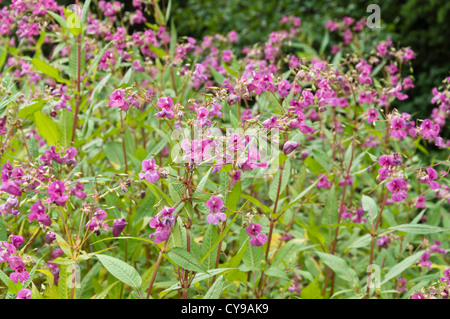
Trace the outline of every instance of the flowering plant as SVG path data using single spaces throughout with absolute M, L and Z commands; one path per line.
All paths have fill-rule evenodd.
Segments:
M 397 48 L 390 39 L 365 45 L 367 52 L 358 47 L 365 38 L 365 22 L 346 17 L 325 23 L 326 32 L 338 32 L 344 40 L 332 45 L 325 40 L 318 51 L 302 42 L 302 26 L 300 17 L 283 17 L 279 29 L 269 34 L 266 42 L 247 46 L 240 52 L 233 46 L 240 36 L 236 31 L 197 39 L 177 36 L 175 25 L 168 26 L 156 1 L 151 4 L 133 0 L 134 12 L 124 15 L 120 2 L 99 1 L 95 11 L 87 0 L 82 7 L 64 8 L 52 0 L 14 1 L 0 10 L 0 78 L 0 143 L 1 147 L 0 226 L 0 294 L 6 298 L 198 298 L 380 298 L 437 296 L 448 299 L 450 213 L 449 154 L 450 141 L 444 137 L 450 106 L 450 76 L 430 92 L 430 103 L 435 106 L 430 118 L 422 119 L 399 110 L 398 102 L 408 98 L 408 90 L 414 88 L 414 77 L 409 68 L 416 55 L 411 48 Z M 440 277 L 439 293 L 418 292 Z M 156 24 L 150 23 L 146 13 L 151 6 Z M 145 26 L 142 31 L 132 31 L 136 25 Z

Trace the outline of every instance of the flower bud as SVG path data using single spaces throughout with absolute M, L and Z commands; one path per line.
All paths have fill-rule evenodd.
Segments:
M 47 233 L 45 241 L 48 244 L 50 244 L 56 239 L 56 235 L 52 232 L 51 231 Z
M 126 222 L 124 218 L 120 218 L 122 219 L 118 219 L 114 220 L 113 227 L 113 231 L 112 229 L 113 235 L 115 237 L 119 236 L 125 227 L 128 223 Z
M 297 142 L 292 141 L 288 141 L 284 144 L 283 148 L 283 152 L 286 156 L 287 155 L 294 151 L 300 144 Z

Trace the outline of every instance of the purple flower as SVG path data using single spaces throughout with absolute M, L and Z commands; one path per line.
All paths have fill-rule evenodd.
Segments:
M 56 241 L 56 236 L 53 232 L 49 231 L 46 236 L 45 242 L 48 244 L 51 244 L 55 239 Z
M 88 196 L 87 195 L 83 190 L 84 190 L 84 184 L 77 182 L 75 187 L 71 189 L 70 194 L 75 196 L 80 199 L 84 199 Z
M 300 143 L 292 141 L 288 141 L 284 144 L 283 148 L 283 152 L 286 156 L 287 155 L 294 151 L 300 144 Z
M 54 203 L 58 205 L 59 206 L 64 206 L 69 196 L 64 194 L 65 188 L 65 184 L 61 181 L 57 180 L 57 181 L 52 182 L 48 189 L 49 198 L 47 200 L 48 203 Z
M 432 262 L 428 260 L 430 256 L 430 253 L 427 251 L 426 251 L 421 255 L 420 260 L 420 262 L 421 266 L 426 268 L 430 268 L 432 264 Z
M 164 206 L 162 210 L 155 216 L 150 220 L 149 225 L 152 229 L 153 227 L 156 231 L 149 236 L 150 239 L 154 237 L 154 245 L 165 241 L 169 238 L 171 230 L 175 223 L 175 220 L 172 214 L 175 210 L 175 208 L 171 208 L 166 206 Z
M 317 177 L 320 178 L 319 182 L 317 183 L 317 187 L 320 188 L 330 188 L 331 186 L 332 185 L 328 182 L 328 178 L 325 174 L 321 174 Z
M 153 183 L 159 180 L 160 178 L 160 173 L 157 169 L 157 167 L 154 158 L 149 159 L 145 160 L 142 163 L 142 170 L 146 173 L 139 173 L 139 177 L 141 180 L 144 179 L 151 183 Z
M 425 203 L 426 199 L 423 195 L 419 195 L 416 201 L 415 206 L 417 208 L 426 208 L 426 207 Z
M 3 182 L 2 186 L 0 187 L 0 191 L 3 191 L 15 196 L 20 197 L 22 194 L 22 192 L 20 188 L 15 182 L 11 181 L 6 181 L 8 182 Z
M 27 271 L 24 263 L 20 257 L 19 257 L 14 256 L 9 259 L 9 264 L 12 270 L 16 271 L 15 272 L 10 274 L 10 278 L 14 283 L 18 283 L 18 281 L 23 282 L 28 280 L 29 278 L 29 274 Z
M 125 91 L 124 89 L 117 89 L 111 94 L 110 99 L 110 100 L 107 105 L 107 106 L 114 107 L 118 107 L 124 111 L 128 111 L 129 107 L 128 102 L 124 99 Z
M 29 289 L 24 289 L 26 288 L 22 289 L 17 293 L 17 298 L 15 299 L 31 299 L 31 290 Z
M 251 237 L 250 244 L 253 246 L 262 246 L 267 241 L 267 237 L 266 235 L 261 233 L 262 227 L 262 226 L 256 223 L 251 223 L 246 229 L 246 233 Z
M 119 236 L 125 227 L 128 223 L 126 222 L 124 218 L 122 218 L 114 220 L 112 234 L 113 232 L 113 236 L 115 237 Z
M 407 196 L 406 190 L 408 189 L 408 185 L 405 179 L 396 177 L 398 178 L 394 178 L 390 181 L 386 185 L 388 189 L 392 193 L 392 200 L 396 202 L 399 202 L 404 200 Z
M 16 236 L 11 236 L 11 242 L 14 246 L 18 248 L 19 247 L 22 245 L 23 241 L 24 241 L 22 236 L 18 235 L 14 235 Z
M 368 118 L 367 120 L 369 124 L 377 120 L 379 120 L 378 113 L 377 109 L 370 109 L 368 112 Z
M 213 196 L 207 201 L 206 206 L 210 211 L 210 213 L 206 218 L 208 223 L 213 225 L 217 225 L 219 224 L 219 220 L 224 221 L 227 219 L 226 215 L 224 212 L 227 208 L 224 206 L 222 198 L 218 196 Z
M 386 236 L 384 236 L 380 238 L 377 241 L 377 245 L 383 248 L 387 248 L 389 246 L 387 245 L 391 243 L 391 241 L 390 237 Z
M 411 298 L 412 299 L 426 299 L 425 296 L 419 293 L 416 293 L 412 295 Z
M 31 214 L 28 215 L 29 220 L 30 224 L 35 218 L 39 222 L 46 226 L 50 226 L 52 222 L 51 221 L 50 217 L 46 214 L 45 209 L 45 207 L 40 201 L 33 204 L 30 209 Z

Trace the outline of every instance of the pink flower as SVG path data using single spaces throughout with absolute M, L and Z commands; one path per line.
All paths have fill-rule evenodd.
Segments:
M 375 108 L 368 110 L 368 118 L 367 120 L 370 125 L 373 121 L 379 120 L 378 113 L 377 109 L 373 109 Z
M 206 206 L 210 211 L 210 213 L 206 218 L 208 223 L 213 225 L 217 225 L 219 224 L 219 220 L 221 221 L 225 221 L 227 217 L 226 216 L 225 212 L 227 208 L 223 205 L 223 201 L 221 197 L 217 196 L 213 196 L 207 201 Z
M 124 99 L 125 91 L 124 89 L 117 89 L 111 94 L 110 99 L 110 100 L 107 105 L 107 106 L 114 107 L 118 107 L 124 111 L 128 111 L 129 107 L 128 102 Z
M 17 294 L 16 300 L 17 299 L 31 299 L 31 290 L 29 289 L 23 288 L 25 289 L 21 289 Z
M 49 198 L 47 199 L 47 203 L 54 203 L 59 206 L 64 206 L 69 196 L 64 194 L 65 188 L 65 184 L 61 181 L 57 180 L 57 181 L 52 182 L 48 189 Z
M 388 182 L 386 186 L 387 186 L 388 190 L 392 193 L 392 197 L 391 197 L 394 202 L 399 202 L 404 200 L 407 196 L 406 190 L 408 189 L 408 185 L 406 179 L 397 177 Z
M 317 183 L 317 187 L 320 188 L 328 188 L 332 185 L 328 182 L 328 178 L 325 174 L 321 174 L 317 177 L 320 178 L 319 182 Z
M 283 148 L 283 152 L 286 156 L 287 155 L 293 152 L 300 144 L 300 143 L 292 141 L 288 141 L 284 144 Z
M 266 235 L 261 233 L 262 227 L 262 226 L 256 223 L 251 223 L 246 229 L 246 233 L 251 237 L 250 244 L 253 246 L 262 246 L 267 241 L 267 237 Z
M 426 206 L 425 203 L 426 199 L 423 195 L 419 195 L 414 206 L 417 208 L 424 208 L 425 210 Z
M 149 225 L 150 227 L 155 229 L 156 231 L 149 236 L 150 239 L 154 237 L 154 245 L 166 241 L 170 237 L 170 233 L 175 223 L 175 220 L 172 214 L 175 210 L 175 208 L 164 206 L 162 210 L 155 216 L 150 220 Z
M 154 158 L 149 159 L 145 160 L 142 163 L 142 169 L 145 173 L 139 173 L 139 177 L 141 180 L 144 179 L 150 183 L 154 183 L 160 179 L 160 173 L 157 168 Z

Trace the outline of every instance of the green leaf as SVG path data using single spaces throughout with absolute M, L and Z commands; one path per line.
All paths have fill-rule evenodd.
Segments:
M 394 231 L 401 231 L 406 233 L 419 234 L 430 234 L 442 232 L 447 232 L 450 230 L 448 229 L 442 228 L 434 226 L 432 226 L 424 224 L 403 224 L 401 225 L 395 226 L 388 228 L 385 233 L 384 231 L 382 234 L 388 233 Z
M 239 179 L 233 187 L 231 191 L 228 195 L 226 199 L 226 204 L 225 206 L 234 211 L 238 210 L 237 209 L 237 205 L 239 201 L 241 194 L 242 191 L 241 186 L 241 182 Z
M 202 255 L 205 255 L 214 244 L 218 236 L 217 227 L 214 225 L 209 225 L 203 237 L 203 239 L 201 247 L 201 251 Z M 215 266 L 216 257 L 217 255 L 217 251 L 218 247 L 216 247 L 211 254 L 209 254 L 203 263 L 208 269 L 213 269 Z
M 302 242 L 294 239 L 289 241 L 278 250 L 273 261 L 271 265 L 276 266 L 280 265 L 283 261 L 287 261 L 290 259 L 295 260 L 298 252 L 309 249 L 315 247 L 315 245 L 309 245 L 307 246 Z
M 150 50 L 154 53 L 160 58 L 162 59 L 163 58 L 168 55 L 167 54 L 162 48 L 160 48 L 155 46 L 151 44 L 149 44 Z
M 67 29 L 68 27 L 66 20 L 61 16 L 51 11 L 47 10 L 45 11 L 54 18 L 60 25 L 62 27 Z
M 67 149 L 70 146 L 72 137 L 73 119 L 74 116 L 72 112 L 71 112 L 66 109 L 62 109 L 58 123 L 58 128 L 61 138 L 60 137 L 62 146 Z
M 0 272 L 0 280 L 4 283 L 7 288 L 9 284 L 9 280 L 10 280 L 8 276 L 9 275 L 6 275 L 1 269 Z
M 6 241 L 8 237 L 7 230 L 7 225 L 6 221 L 4 221 L 2 216 L 0 216 L 0 241 Z
M 225 282 L 222 274 L 221 276 L 217 278 L 217 279 L 207 292 L 204 297 L 203 299 L 219 299 L 225 287 Z
M 310 156 L 308 156 L 304 161 L 305 164 L 313 174 L 318 175 L 326 172 L 324 168 L 313 158 Z
M 221 235 L 217 238 L 213 245 L 212 245 L 208 251 L 202 258 L 199 263 L 203 263 L 204 261 L 208 256 L 222 240 L 227 234 L 229 230 L 236 220 L 238 218 L 239 214 L 235 214 L 234 218 L 232 220 L 227 226 L 224 231 L 222 231 Z
M 294 205 L 298 201 L 306 195 L 310 190 L 314 188 L 319 181 L 321 179 L 317 179 L 317 180 L 297 196 L 288 204 L 283 207 L 282 211 L 285 211 Z
M 238 119 L 234 115 L 232 110 L 231 109 L 229 114 L 230 116 L 230 122 L 233 128 L 235 129 L 239 129 L 239 124 Z
M 83 27 L 82 29 L 82 24 L 80 18 L 77 13 L 76 13 L 69 9 L 67 9 L 63 7 L 63 10 L 65 14 L 66 18 L 66 22 L 70 33 L 76 36 L 77 36 L 82 33 Z
M 203 191 L 210 174 L 213 168 L 212 166 L 205 174 L 202 178 L 199 183 L 196 187 L 197 190 L 199 191 Z
M 95 296 L 95 299 L 104 299 L 112 288 L 118 283 L 121 281 L 115 281 L 115 282 L 111 284 L 107 287 L 101 292 Z
M 197 273 L 191 284 L 191 287 L 195 284 L 199 282 L 207 279 L 222 273 L 230 271 L 236 269 L 234 268 L 216 268 L 218 269 L 209 270 L 209 272 L 207 273 Z M 181 288 L 181 286 L 180 282 L 178 282 L 167 289 L 161 292 L 159 296 L 161 297 L 173 290 L 176 290 Z
M 245 252 L 243 256 L 243 262 L 246 267 L 245 270 L 246 271 L 250 270 L 255 271 L 260 271 L 262 267 L 262 266 L 261 262 L 264 260 L 264 256 L 263 251 L 261 246 L 254 246 L 250 245 Z
M 103 265 L 108 271 L 109 273 L 122 282 L 130 286 L 134 289 L 141 295 L 139 288 L 142 284 L 142 280 L 137 270 L 123 261 L 114 257 L 108 256 L 109 255 L 98 254 L 97 257 Z
M 59 265 L 59 269 L 58 290 L 58 299 L 68 299 L 68 295 L 67 278 L 67 270 L 68 266 L 66 265 Z
M 17 283 L 14 283 L 10 278 L 8 281 L 8 292 L 12 294 L 17 294 L 22 288 L 22 284 L 19 280 Z
M 34 103 L 27 106 L 19 110 L 18 115 L 19 117 L 24 118 L 25 118 L 34 113 L 41 110 L 46 103 L 46 101 L 40 100 L 39 100 Z
M 399 275 L 405 270 L 417 262 L 420 258 L 424 251 L 423 250 L 418 252 L 413 255 L 408 257 L 401 262 L 393 266 L 390 270 L 386 275 L 382 283 L 381 282 L 382 285 L 391 279 L 394 278 Z
M 378 215 L 378 207 L 375 202 L 372 198 L 365 195 L 363 195 L 362 198 L 362 206 L 364 210 L 365 211 L 369 213 L 370 221 L 372 226 L 374 226 L 374 223 Z
M 87 21 L 88 11 L 89 13 L 89 8 L 91 0 L 86 0 L 84 4 L 83 3 L 83 7 L 81 15 L 81 22 L 83 26 L 85 26 Z
M 173 57 L 175 53 L 177 42 L 177 33 L 176 28 L 174 22 L 174 20 L 172 20 L 171 23 L 171 28 L 170 32 L 171 36 L 170 43 L 169 52 L 171 57 Z
M 32 58 L 31 62 L 36 69 L 40 71 L 46 75 L 51 77 L 55 79 L 57 81 L 61 83 L 66 83 L 64 84 L 70 85 L 70 83 L 66 80 L 61 78 L 58 70 L 47 63 L 37 58 Z
M 36 124 L 39 133 L 46 141 L 48 145 L 55 145 L 59 142 L 60 138 L 60 134 L 58 129 L 58 125 L 49 117 L 43 114 L 39 111 L 34 113 L 34 120 Z
M 358 275 L 353 269 L 349 267 L 345 260 L 339 257 L 329 254 L 321 252 L 316 252 L 322 261 L 336 273 L 336 275 L 344 280 L 351 282 L 354 284 L 358 284 Z
M 103 150 L 104 152 L 109 161 L 111 161 L 113 165 L 117 165 L 121 166 L 124 165 L 124 156 L 122 147 L 118 142 L 110 141 L 109 141 L 104 145 Z
M 278 186 L 279 188 L 279 195 L 283 192 L 289 180 L 290 175 L 291 165 L 289 160 L 286 160 L 284 169 L 282 170 L 277 171 L 277 172 L 274 177 L 269 189 L 269 198 L 274 202 L 276 201 L 278 190 Z M 281 172 L 283 174 L 281 179 L 281 183 L 280 187 L 279 187 L 280 181 L 280 176 Z
M 71 250 L 69 245 L 59 234 L 55 233 L 56 238 L 55 242 L 58 244 L 61 249 L 65 254 L 68 257 L 72 256 L 71 255 Z
M 204 266 L 189 252 L 184 249 L 179 247 L 175 247 L 168 252 L 167 255 L 174 263 L 187 270 L 197 272 L 203 272 L 208 273 L 208 271 L 205 266 Z

